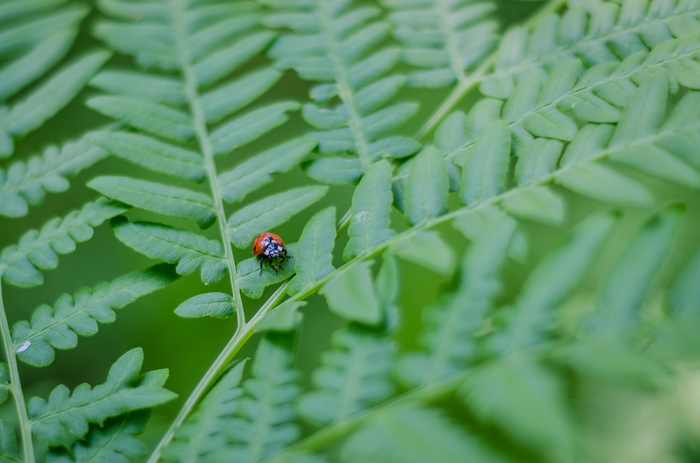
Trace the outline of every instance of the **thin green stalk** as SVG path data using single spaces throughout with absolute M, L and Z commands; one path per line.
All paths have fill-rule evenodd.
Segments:
M 227 220 L 223 205 L 223 200 L 218 185 L 218 176 L 203 110 L 198 92 L 196 76 L 189 60 L 189 52 L 185 32 L 185 27 L 183 22 L 184 6 L 181 0 L 174 0 L 174 13 L 173 18 L 175 33 L 177 40 L 178 53 L 181 58 L 181 68 L 185 82 L 185 88 L 193 118 L 193 122 L 204 161 L 220 232 L 225 252 L 226 260 L 239 327 L 245 323 L 245 315 L 237 279 L 237 271 L 227 228 Z
M 10 379 L 10 383 L 9 388 L 12 393 L 16 408 L 20 426 L 20 433 L 21 443 L 26 463 L 32 463 L 36 462 L 32 441 L 31 421 L 29 420 L 23 393 L 17 363 L 15 347 L 12 341 L 9 325 L 4 306 L 2 294 L 2 286 L 0 283 L 0 333 L 3 339 L 3 343 L 9 369 Z

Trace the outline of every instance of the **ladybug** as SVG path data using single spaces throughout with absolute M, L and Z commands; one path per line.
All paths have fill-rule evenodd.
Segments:
M 287 255 L 287 251 L 284 247 L 284 241 L 277 235 L 272 233 L 266 232 L 259 235 L 255 240 L 253 244 L 253 254 L 257 255 L 261 257 L 260 264 L 260 275 L 262 275 L 264 262 L 268 260 L 270 267 L 274 268 L 278 274 L 279 272 L 281 264 L 288 258 L 293 258 Z M 273 259 L 281 258 L 277 265 L 273 265 Z

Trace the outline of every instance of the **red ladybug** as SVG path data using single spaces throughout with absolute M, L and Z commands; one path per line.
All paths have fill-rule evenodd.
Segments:
M 264 262 L 268 261 L 271 267 L 276 269 L 276 272 L 279 273 L 281 264 L 288 258 L 293 257 L 287 255 L 287 251 L 284 247 L 284 241 L 277 235 L 272 233 L 266 232 L 259 235 L 255 240 L 253 244 L 253 254 L 261 256 L 260 265 L 260 275 L 262 275 Z M 281 258 L 277 265 L 273 265 L 273 259 Z

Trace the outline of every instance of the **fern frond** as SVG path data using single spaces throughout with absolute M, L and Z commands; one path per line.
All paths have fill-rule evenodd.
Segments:
M 55 218 L 46 223 L 40 230 L 32 230 L 24 234 L 17 245 L 13 245 L 3 249 L 0 255 L 0 274 L 5 282 L 20 287 L 33 287 L 43 284 L 43 276 L 40 271 L 54 269 L 58 264 L 58 255 L 74 252 L 77 243 L 85 242 L 93 236 L 93 228 L 99 226 L 102 222 L 127 210 L 125 205 L 101 198 L 94 202 L 86 204 L 81 210 L 72 212 L 63 218 Z
M 252 377 L 243 383 L 244 395 L 238 399 L 239 405 L 232 420 L 226 425 L 225 434 L 231 443 L 219 455 L 219 460 L 254 463 L 259 462 L 283 450 L 300 436 L 300 429 L 294 422 L 296 413 L 292 403 L 301 392 L 296 383 L 300 377 L 299 372 L 291 368 L 293 360 L 292 344 L 294 339 L 294 334 L 275 334 L 269 333 L 262 339 L 257 349 L 252 367 Z
M 498 352 L 506 351 L 510 349 L 526 347 L 541 340 L 544 331 L 548 329 L 553 319 L 552 311 L 577 287 L 594 261 L 605 239 L 609 234 L 616 219 L 611 213 L 599 213 L 589 217 L 577 225 L 567 238 L 545 257 L 529 275 L 508 318 L 507 329 L 497 334 L 493 337 L 491 346 Z
M 304 417 L 315 423 L 326 424 L 336 421 L 340 422 L 386 399 L 392 395 L 394 387 L 388 376 L 394 347 L 393 342 L 380 333 L 354 327 L 350 325 L 335 332 L 332 339 L 334 350 L 324 353 L 321 360 L 323 365 L 314 372 L 312 379 L 316 390 L 304 394 L 299 403 L 300 411 Z
M 59 149 L 53 146 L 47 148 L 42 155 L 32 156 L 27 162 L 19 161 L 12 164 L 6 171 L 0 168 L 0 214 L 9 217 L 21 217 L 27 215 L 29 206 L 37 206 L 43 203 L 46 193 L 58 193 L 66 191 L 69 187 L 68 177 L 74 176 L 108 156 L 107 152 L 94 146 L 82 138 L 80 141 L 66 143 Z
M 33 433 L 50 445 L 54 446 L 71 444 L 77 439 L 83 438 L 89 431 L 89 423 L 101 423 L 108 418 L 134 411 L 152 407 L 174 399 L 176 395 L 162 387 L 168 375 L 168 370 L 158 370 L 140 375 L 140 371 L 143 361 L 143 352 L 139 347 L 126 353 L 116 361 L 110 369 L 106 382 L 93 388 L 85 383 L 77 387 L 72 394 L 66 386 L 60 385 L 55 388 L 47 401 L 35 396 L 29 401 L 28 410 Z
M 110 57 L 112 53 L 105 51 L 94 51 L 85 54 L 80 58 L 65 66 L 47 78 L 42 84 L 27 95 L 20 101 L 13 103 L 12 108 L 4 107 L 0 108 L 0 158 L 11 156 L 14 149 L 13 138 L 21 137 L 38 128 L 73 99 L 76 95 L 96 72 Z
M 456 455 L 465 461 L 476 461 L 488 463 L 499 463 L 507 460 L 495 454 L 455 424 L 439 408 L 429 408 L 411 404 L 405 404 L 377 414 L 370 421 L 347 440 L 340 451 L 343 461 L 355 463 L 370 461 L 376 455 L 382 455 L 382 461 L 389 463 L 419 463 L 427 461 L 438 463 L 454 463 Z
M 273 27 L 289 27 L 295 32 L 279 37 L 267 54 L 275 60 L 280 69 L 292 68 L 304 79 L 323 82 L 311 90 L 312 103 L 305 104 L 301 114 L 309 124 L 324 131 L 309 133 L 307 137 L 319 140 L 319 153 L 336 155 L 350 153 L 358 157 L 337 156 L 319 159 L 306 166 L 307 173 L 317 180 L 333 183 L 355 183 L 374 162 L 385 156 L 398 158 L 407 156 L 417 151 L 421 144 L 405 137 L 389 136 L 390 132 L 402 125 L 418 110 L 418 104 L 402 103 L 384 107 L 397 93 L 407 79 L 403 76 L 394 75 L 382 78 L 399 60 L 400 50 L 390 47 L 379 47 L 386 39 L 390 31 L 389 24 L 375 19 L 381 11 L 374 7 L 354 7 L 325 0 L 317 3 L 291 3 L 272 0 L 264 2 L 277 12 L 266 16 L 265 23 Z M 344 165 L 342 173 L 335 172 Z
M 444 295 L 437 304 L 425 308 L 423 318 L 426 326 L 419 338 L 419 344 L 426 352 L 410 352 L 402 355 L 396 369 L 397 374 L 404 384 L 417 386 L 423 383 L 428 384 L 450 377 L 464 370 L 470 361 L 476 358 L 478 353 L 474 335 L 483 325 L 501 286 L 498 274 L 504 263 L 508 246 L 516 227 L 516 221 L 504 214 L 500 218 L 495 220 L 482 231 L 466 252 L 462 262 L 460 283 L 456 291 Z
M 245 361 L 236 364 L 227 371 L 206 396 L 196 410 L 175 433 L 175 439 L 163 450 L 163 460 L 178 463 L 194 463 L 214 461 L 216 453 L 228 443 L 223 430 L 230 422 L 231 416 L 240 406 L 240 398 L 243 394 L 243 389 L 238 386 L 243 372 Z
M 497 7 L 495 3 L 488 1 L 463 0 L 455 2 L 446 2 L 442 0 L 430 0 L 415 2 L 407 2 L 400 0 L 385 0 L 384 5 L 394 10 L 389 17 L 395 27 L 393 35 L 406 46 L 402 53 L 402 58 L 405 63 L 428 70 L 412 71 L 408 76 L 408 85 L 416 87 L 442 87 L 466 80 L 468 73 L 481 63 L 498 42 L 498 23 L 491 15 Z
M 627 2 L 622 5 L 608 2 L 593 5 L 590 12 L 579 6 L 572 6 L 561 15 L 551 14 L 541 18 L 530 33 L 524 28 L 512 28 L 503 38 L 496 56 L 493 73 L 482 81 L 479 89 L 484 95 L 499 98 L 508 98 L 515 86 L 531 75 L 539 75 L 544 81 L 553 69 L 572 58 L 578 58 L 588 67 L 623 60 L 641 51 L 645 53 L 665 41 L 686 36 L 700 30 L 698 18 L 700 3 L 696 2 L 675 1 L 664 3 L 657 2 L 641 3 Z
M 38 367 L 48 366 L 53 362 L 55 355 L 54 349 L 71 349 L 77 346 L 79 336 L 92 336 L 98 332 L 98 323 L 110 323 L 116 320 L 114 309 L 120 309 L 139 298 L 164 287 L 173 282 L 177 277 L 171 265 L 161 264 L 150 268 L 122 276 L 110 283 L 101 283 L 92 288 L 82 288 L 72 296 L 67 293 L 58 298 L 53 308 L 47 305 L 42 305 L 34 311 L 31 322 L 21 321 L 12 326 L 12 338 L 18 358 L 26 363 Z
M 122 463 L 128 463 L 135 458 L 142 457 L 147 453 L 147 448 L 136 436 L 142 433 L 151 412 L 146 410 L 129 413 L 115 418 L 108 419 L 102 426 L 93 426 L 85 439 L 74 443 L 69 452 L 64 450 L 60 451 L 53 449 L 47 456 L 47 462 L 52 463 L 95 463 L 99 462 Z
M 458 393 L 469 409 L 475 413 L 480 419 L 497 424 L 515 438 L 543 453 L 552 461 L 560 461 L 573 458 L 575 431 L 572 414 L 567 403 L 565 385 L 562 377 L 540 365 L 527 356 L 515 354 L 478 368 L 466 378 Z

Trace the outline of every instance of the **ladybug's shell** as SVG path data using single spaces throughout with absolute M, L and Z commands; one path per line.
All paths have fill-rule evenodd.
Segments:
M 262 254 L 264 251 L 266 246 L 262 242 L 266 239 L 264 238 L 269 238 L 277 243 L 283 247 L 285 246 L 283 240 L 277 235 L 273 233 L 266 232 L 259 235 L 255 240 L 253 244 L 253 254 L 258 255 Z

